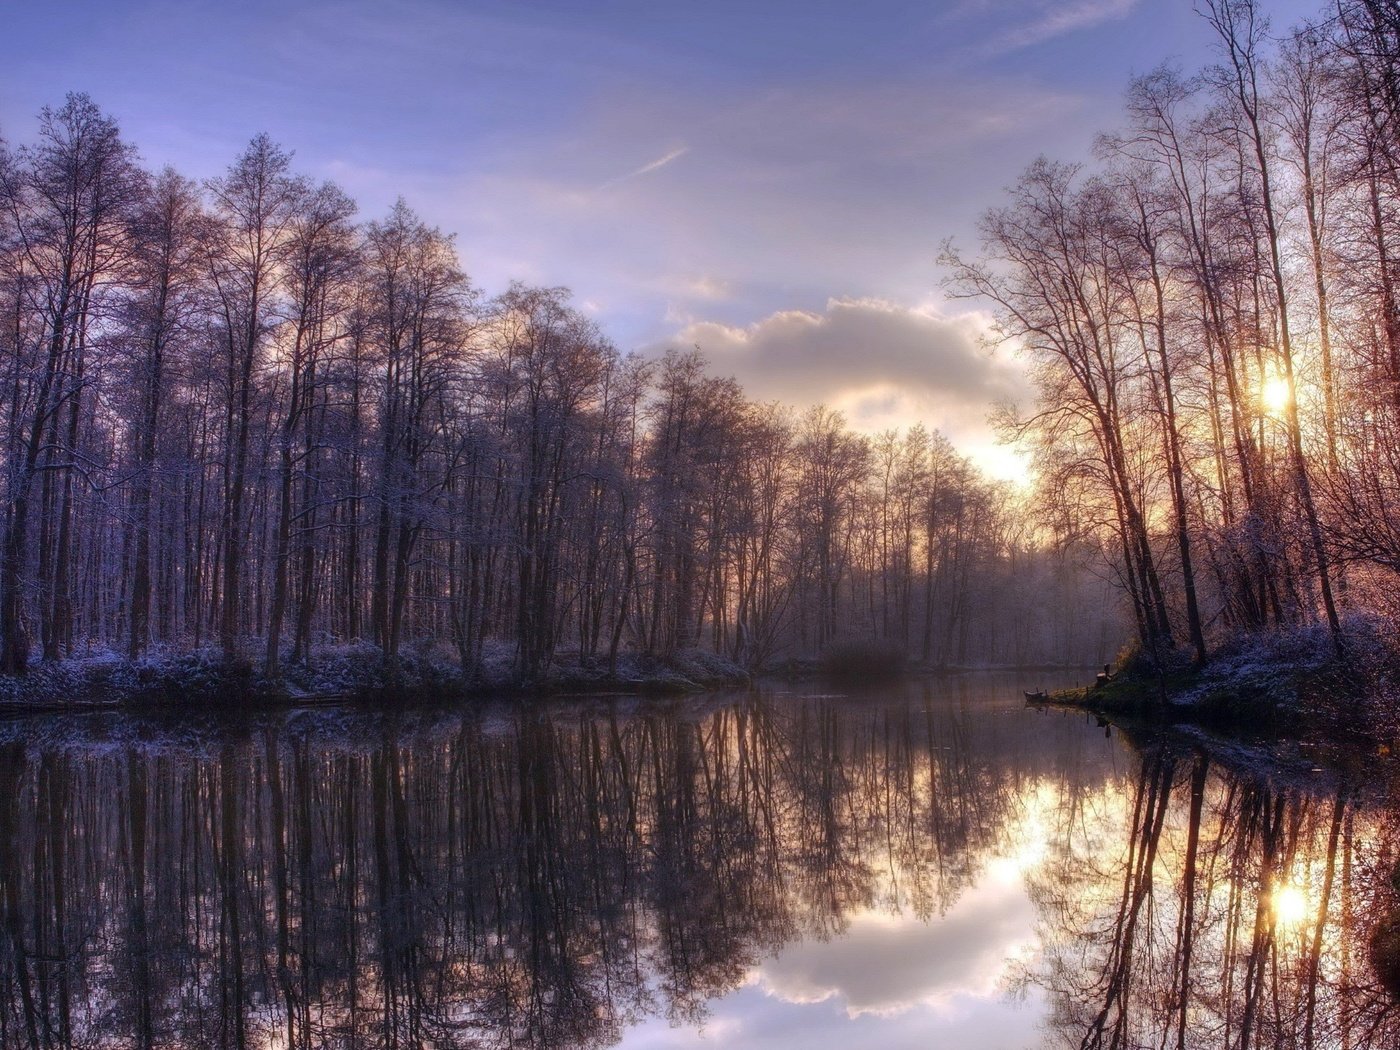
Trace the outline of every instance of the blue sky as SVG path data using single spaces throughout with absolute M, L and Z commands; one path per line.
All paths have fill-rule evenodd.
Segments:
M 374 217 L 402 194 L 426 219 L 458 235 L 463 262 L 478 285 L 493 293 L 513 279 L 568 286 L 624 351 L 700 342 L 720 371 L 736 374 L 757 397 L 834 403 L 867 430 L 921 416 L 976 452 L 991 442 L 983 420 L 992 400 L 1026 396 L 1013 362 L 990 360 L 975 347 L 975 329 L 940 299 L 936 258 L 944 237 L 968 244 L 974 219 L 1036 154 L 1083 159 L 1096 132 L 1113 125 L 1127 77 L 1173 57 L 1191 68 L 1208 59 L 1209 36 L 1189 0 L 981 0 L 854 2 L 767 0 L 455 2 L 448 0 L 270 2 L 0 0 L 0 134 L 17 143 L 31 136 L 37 109 L 84 90 L 116 117 L 153 167 L 168 163 L 197 178 L 216 174 L 260 130 L 292 149 L 303 173 L 339 182 Z M 1276 0 L 1266 6 L 1280 28 L 1317 9 L 1315 2 Z

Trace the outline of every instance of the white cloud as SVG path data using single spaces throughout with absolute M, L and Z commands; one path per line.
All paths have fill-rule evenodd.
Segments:
M 606 189 L 631 179 L 651 173 L 665 167 L 690 151 L 690 146 L 680 146 L 645 164 L 628 173 L 606 182 L 599 189 Z
M 957 15 L 973 15 L 983 19 L 992 18 L 1009 26 L 985 41 L 977 50 L 984 55 L 1002 54 L 1042 43 L 1055 38 L 1126 17 L 1138 4 L 1139 0 L 989 0 L 972 0 L 957 10 Z
M 1009 870 L 996 873 L 963 895 L 945 914 L 929 922 L 870 912 L 855 915 L 839 940 L 798 942 L 758 968 L 753 979 L 768 994 L 795 1004 L 839 1000 L 848 1016 L 899 1013 L 921 1004 L 950 1009 L 961 999 L 987 1000 L 999 994 L 1009 961 L 1035 948 L 1034 910 L 1017 875 Z
M 660 157 L 646 164 L 632 172 L 630 178 L 656 171 L 689 152 L 689 146 L 683 146 L 671 150 Z
M 986 417 L 995 403 L 1028 400 L 1031 394 L 1022 368 L 1007 351 L 990 352 L 980 342 L 988 330 L 989 319 L 981 313 L 948 314 L 929 306 L 909 307 L 874 299 L 832 299 L 821 313 L 797 310 L 778 311 L 744 327 L 709 321 L 689 323 L 668 344 L 700 347 L 715 373 L 735 376 L 751 397 L 804 406 L 821 402 L 843 411 L 852 425 L 869 433 L 922 421 L 943 431 L 967 452 L 994 447 L 995 439 Z
M 800 402 L 823 401 L 857 390 L 883 389 L 886 399 L 922 395 L 990 402 L 1026 393 L 1020 369 L 1004 355 L 993 354 L 979 342 L 989 329 L 988 317 L 980 313 L 947 314 L 931 306 L 909 307 L 878 299 L 830 299 L 821 313 L 798 310 L 778 311 L 744 327 L 708 322 L 693 323 L 675 335 L 674 343 L 700 345 L 719 371 L 732 372 L 759 398 L 779 397 Z M 878 398 L 868 405 L 876 413 L 883 405 Z

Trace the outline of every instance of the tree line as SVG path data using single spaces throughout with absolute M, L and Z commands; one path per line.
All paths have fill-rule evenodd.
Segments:
M 363 222 L 344 191 L 298 174 L 288 151 L 258 135 L 220 176 L 198 184 L 171 170 L 148 173 L 114 120 L 83 94 L 41 112 L 34 142 L 0 151 L 0 452 L 5 498 L 0 554 L 0 672 L 103 648 L 140 658 L 153 646 L 211 649 L 274 674 L 323 644 L 365 640 L 394 660 L 406 644 L 446 643 L 469 670 L 495 645 L 510 646 L 521 678 L 539 678 L 562 651 L 615 667 L 620 651 L 664 655 L 704 646 L 747 666 L 826 650 L 844 638 L 876 638 L 931 663 L 1096 658 L 1113 626 L 1070 610 L 1102 606 L 1097 581 L 1074 570 L 1072 543 L 1040 545 L 1003 488 L 987 480 L 940 435 L 922 428 L 867 438 L 825 407 L 802 412 L 749 400 L 734 381 L 709 375 L 698 351 L 674 351 L 659 360 L 619 352 L 562 289 L 517 285 L 488 297 L 464 274 L 452 239 L 399 202 L 382 218 Z
M 1393 593 L 1400 562 L 1400 118 L 1400 5 L 1394 0 L 1335 0 L 1313 21 L 1276 35 L 1255 0 L 1205 0 L 1197 6 L 1216 42 L 1215 64 L 1192 74 L 1167 64 L 1131 82 L 1123 127 L 1098 139 L 1092 166 L 1038 160 L 1017 181 L 1005 204 L 983 215 L 980 259 L 948 251 L 954 292 L 994 303 L 1002 336 L 1024 346 L 1040 392 L 1040 412 L 1007 422 L 1036 448 L 1047 511 L 1099 547 L 1131 602 L 1141 644 L 1157 655 L 1181 645 L 1204 661 L 1212 636 L 1323 623 L 1342 651 L 1341 617 L 1350 609 L 1396 613 Z

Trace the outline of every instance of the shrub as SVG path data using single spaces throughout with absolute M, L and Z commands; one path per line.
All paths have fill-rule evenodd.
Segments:
M 1191 655 L 1182 650 L 1163 647 L 1156 657 L 1135 638 L 1123 646 L 1116 657 L 1112 667 L 1129 678 L 1156 677 L 1159 673 L 1166 674 L 1177 673 L 1190 667 Z

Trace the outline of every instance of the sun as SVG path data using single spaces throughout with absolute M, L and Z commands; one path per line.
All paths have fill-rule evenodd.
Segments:
M 1275 920 L 1278 925 L 1286 928 L 1300 926 L 1308 916 L 1309 907 L 1306 895 L 1301 888 L 1294 885 L 1285 885 L 1275 888 L 1272 897 L 1272 907 Z
M 1259 398 L 1262 409 L 1268 415 L 1276 418 L 1284 416 L 1293 400 L 1293 392 L 1292 385 L 1287 375 L 1272 370 L 1265 373 L 1260 385 Z

